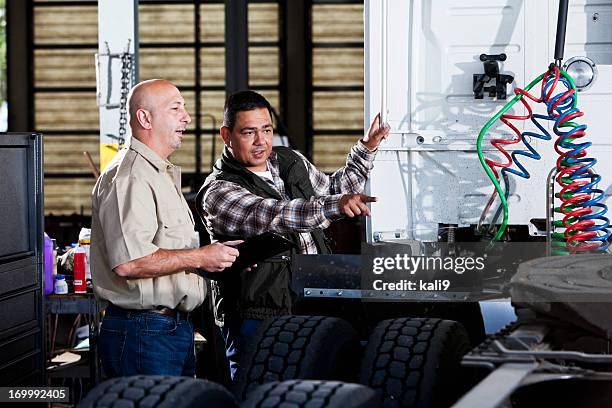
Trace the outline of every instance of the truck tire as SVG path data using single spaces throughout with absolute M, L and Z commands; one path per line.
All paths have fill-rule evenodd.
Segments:
M 463 326 L 454 321 L 431 318 L 400 318 L 382 321 L 378 324 L 370 337 L 363 361 L 360 382 L 376 390 L 385 407 L 448 407 L 465 391 L 461 382 L 460 365 L 461 358 L 470 350 L 469 338 Z
M 204 400 L 206 407 L 239 407 L 232 394 L 219 384 L 203 380 L 185 377 L 138 375 L 136 376 L 114 378 L 103 382 L 92 389 L 83 400 L 79 401 L 78 408 L 110 407 L 117 408 L 147 408 L 154 407 L 158 408 L 201 407 Z
M 320 316 L 297 316 L 287 315 L 264 321 L 242 353 L 237 375 L 237 385 L 234 390 L 239 399 L 244 400 L 251 391 L 261 384 L 294 379 L 347 380 L 358 371 L 358 358 L 355 357 L 360 350 L 357 333 L 349 323 L 339 318 Z
M 304 380 L 287 380 L 289 381 L 267 383 L 258 387 L 240 407 L 245 408 L 273 408 L 277 407 L 290 408 L 299 408 L 303 407 L 314 408 L 369 408 L 378 406 L 378 398 L 375 392 L 371 389 L 362 385 L 332 381 Z

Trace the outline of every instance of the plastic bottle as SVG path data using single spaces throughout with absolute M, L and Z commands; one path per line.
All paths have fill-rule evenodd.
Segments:
M 56 294 L 67 294 L 68 292 L 68 286 L 64 275 L 56 275 L 54 289 Z
M 44 281 L 44 294 L 48 295 L 54 292 L 53 272 L 53 243 L 50 237 L 44 232 L 44 244 L 43 259 Z
M 86 253 L 86 263 L 85 276 L 87 281 L 91 281 L 90 260 L 90 247 L 91 229 L 87 228 L 81 228 L 78 241 L 79 245 L 82 246 Z
M 86 279 L 85 275 L 86 271 L 86 252 L 84 248 L 80 246 L 77 246 L 74 252 L 73 266 L 74 278 L 73 284 L 75 293 L 86 293 L 87 288 L 86 283 Z

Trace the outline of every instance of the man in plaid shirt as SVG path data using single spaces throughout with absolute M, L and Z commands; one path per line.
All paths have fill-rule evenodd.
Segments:
M 345 216 L 352 217 L 371 214 L 367 203 L 377 200 L 362 193 L 379 144 L 388 135 L 389 127 L 380 125 L 380 116 L 376 116 L 367 134 L 352 147 L 344 167 L 329 176 L 320 171 L 301 154 L 285 147 L 272 148 L 273 130 L 270 105 L 265 98 L 253 91 L 242 91 L 228 96 L 224 111 L 224 122 L 220 132 L 225 144 L 223 155 L 204 184 L 201 214 L 208 231 L 214 240 L 244 239 L 270 231 L 282 234 L 299 245 L 299 253 L 308 254 L 329 253 L 322 231 L 334 220 Z M 235 274 L 232 280 L 212 282 L 217 322 L 222 328 L 233 377 L 237 366 L 236 355 L 242 338 L 248 337 L 264 318 L 290 313 L 293 295 L 289 288 L 290 272 L 286 263 L 263 262 L 256 269 Z

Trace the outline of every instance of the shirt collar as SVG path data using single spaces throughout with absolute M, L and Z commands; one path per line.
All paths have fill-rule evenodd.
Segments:
M 272 151 L 267 161 L 268 165 L 268 170 L 269 170 L 273 167 L 277 167 L 278 165 L 278 160 L 277 155 L 275 151 Z
M 167 160 L 162 159 L 160 156 L 149 147 L 134 137 L 131 137 L 130 148 L 139 154 L 149 162 L 159 171 L 165 171 L 170 168 L 175 166 Z

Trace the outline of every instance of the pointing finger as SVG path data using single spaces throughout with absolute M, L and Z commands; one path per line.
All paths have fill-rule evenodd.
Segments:
M 368 196 L 364 194 L 363 194 L 359 197 L 361 197 L 361 201 L 366 203 L 369 202 L 377 202 L 377 197 Z
M 240 244 L 244 242 L 243 240 L 235 240 L 231 241 L 227 241 L 222 243 L 227 246 L 232 246 L 232 247 Z

